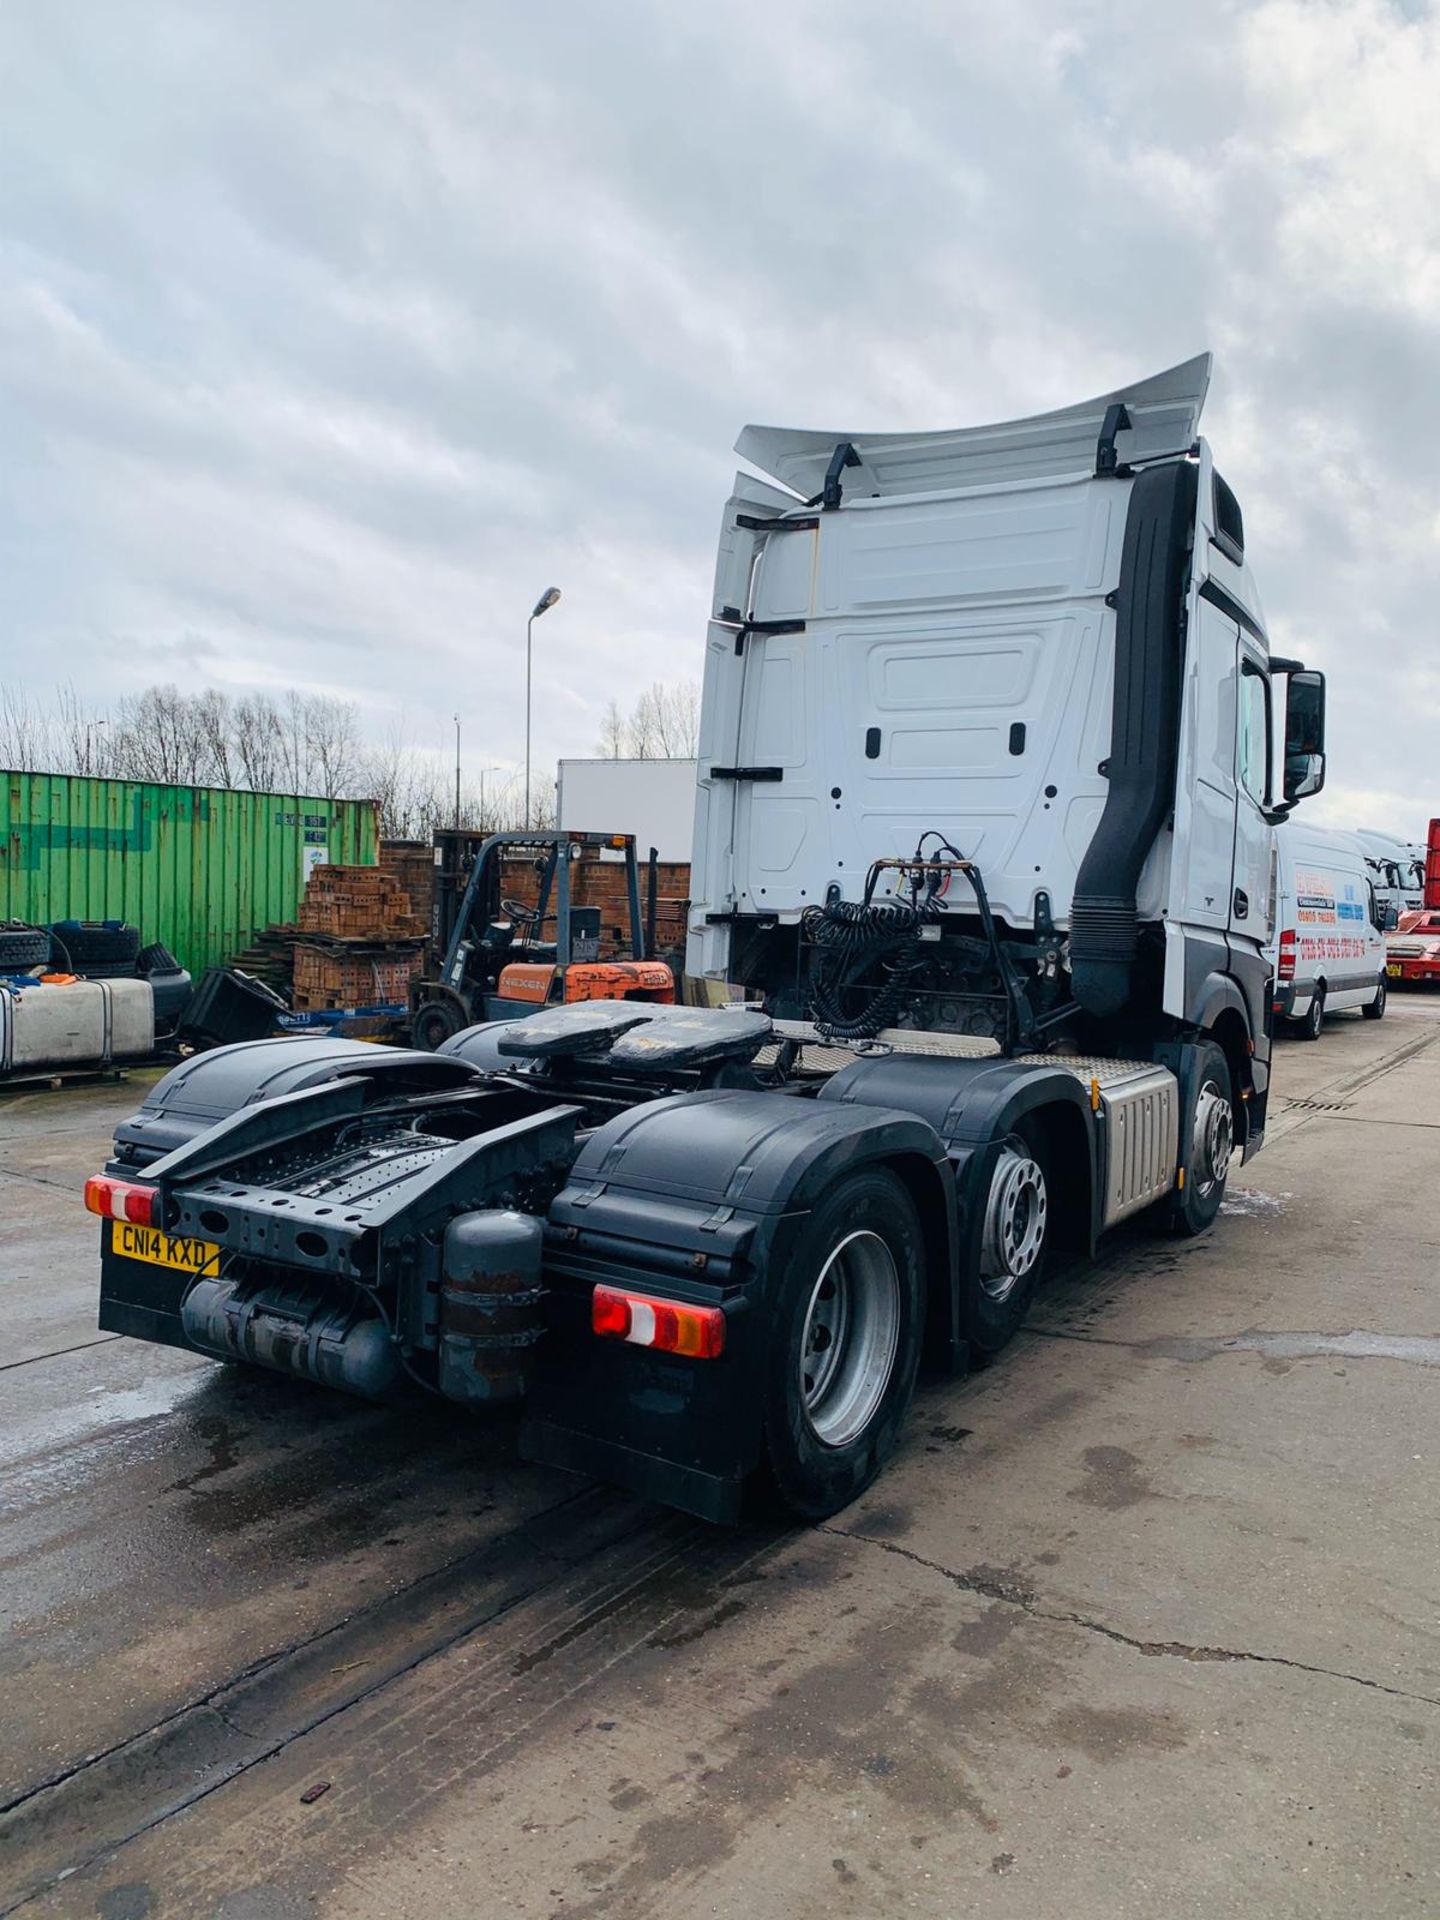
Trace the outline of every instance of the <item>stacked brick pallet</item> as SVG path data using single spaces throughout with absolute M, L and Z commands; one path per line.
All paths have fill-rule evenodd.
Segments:
M 422 966 L 426 927 L 412 911 L 410 897 L 393 875 L 375 867 L 317 866 L 310 877 L 298 917 L 298 936 L 294 952 L 293 1003 L 296 1011 L 348 1009 L 405 1001 L 410 979 Z

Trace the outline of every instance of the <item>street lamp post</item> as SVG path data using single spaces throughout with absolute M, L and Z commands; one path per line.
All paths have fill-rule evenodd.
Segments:
M 490 766 L 484 766 L 479 769 L 479 812 L 478 829 L 483 836 L 487 829 L 485 797 L 485 779 L 487 774 L 504 770 L 499 764 Z
M 525 828 L 528 832 L 532 826 L 531 801 L 531 697 L 532 675 L 532 635 L 534 622 L 558 602 L 561 596 L 559 588 L 551 586 L 538 600 L 527 622 L 526 685 L 525 746 Z
M 458 833 L 461 823 L 461 717 L 457 714 L 453 716 L 455 729 L 456 746 L 455 769 L 454 827 Z

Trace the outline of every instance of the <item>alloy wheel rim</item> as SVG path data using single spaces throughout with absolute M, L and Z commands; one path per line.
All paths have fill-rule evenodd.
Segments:
M 981 1284 L 988 1297 L 1002 1304 L 1035 1267 L 1043 1247 L 1048 1217 L 1048 1194 L 1042 1167 L 1021 1145 L 1007 1142 L 997 1163 L 991 1184 L 982 1239 Z
M 1230 1102 L 1212 1082 L 1202 1087 L 1197 1104 L 1192 1141 L 1191 1174 L 1197 1193 L 1205 1199 L 1225 1180 L 1233 1150 L 1233 1123 Z
M 885 1241 L 869 1230 L 849 1234 L 832 1249 L 815 1283 L 805 1316 L 799 1362 L 800 1395 L 807 1422 L 822 1445 L 839 1449 L 861 1435 L 877 1411 L 891 1380 L 900 1333 L 900 1283 L 895 1261 Z

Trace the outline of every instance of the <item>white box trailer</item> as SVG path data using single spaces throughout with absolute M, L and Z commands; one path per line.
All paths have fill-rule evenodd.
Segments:
M 662 862 L 689 862 L 691 855 L 691 836 L 695 806 L 696 760 L 677 758 L 567 758 L 559 761 L 557 785 L 557 818 L 559 827 L 580 831 L 599 830 L 633 835 L 642 864 L 653 846 Z

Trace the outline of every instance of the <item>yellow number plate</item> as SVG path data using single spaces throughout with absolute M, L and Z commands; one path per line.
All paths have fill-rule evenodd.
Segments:
M 220 1248 L 214 1243 L 192 1238 L 177 1238 L 155 1229 L 127 1222 L 114 1222 L 113 1252 L 123 1257 L 176 1269 L 199 1276 L 218 1274 Z
M 1391 977 L 1401 977 L 1402 971 L 1402 966 L 1398 963 L 1388 963 L 1385 970 L 1387 975 Z

